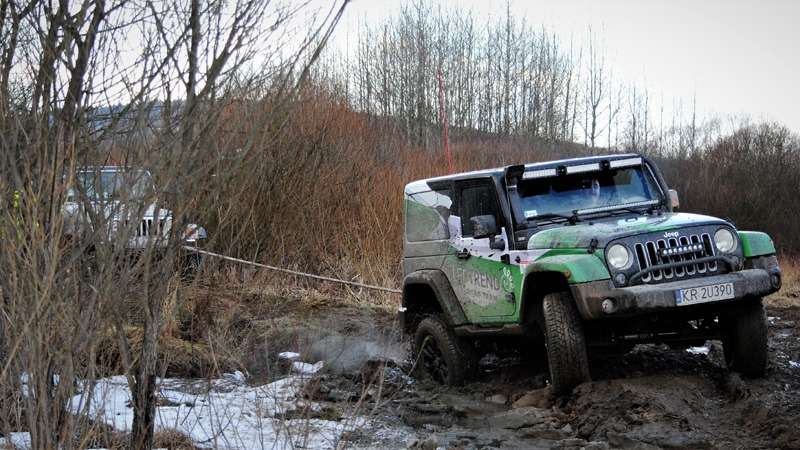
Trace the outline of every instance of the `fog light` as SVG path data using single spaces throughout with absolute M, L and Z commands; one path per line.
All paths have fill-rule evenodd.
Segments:
M 627 279 L 624 273 L 619 273 L 614 276 L 615 285 L 620 286 L 625 286 L 627 281 Z
M 604 299 L 601 304 L 602 311 L 607 314 L 611 314 L 615 312 L 617 308 L 617 307 L 613 299 L 607 298 L 609 299 Z

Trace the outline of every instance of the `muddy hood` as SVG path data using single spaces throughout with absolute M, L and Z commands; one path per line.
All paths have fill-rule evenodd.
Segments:
M 592 239 L 597 239 L 598 247 L 603 248 L 608 242 L 620 238 L 640 234 L 673 230 L 695 226 L 715 224 L 728 224 L 728 222 L 718 218 L 696 214 L 684 213 L 665 213 L 661 215 L 613 217 L 592 220 L 590 225 L 588 221 L 572 225 L 566 224 L 543 230 L 533 235 L 528 241 L 528 249 L 577 248 L 584 248 L 589 246 Z

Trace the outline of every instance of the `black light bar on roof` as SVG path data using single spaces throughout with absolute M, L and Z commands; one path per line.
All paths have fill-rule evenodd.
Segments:
M 522 179 L 531 179 L 551 177 L 563 174 L 572 174 L 596 171 L 606 168 L 613 169 L 636 166 L 642 164 L 642 157 L 631 157 L 629 158 L 610 160 L 605 160 L 598 162 L 571 165 L 559 166 L 555 168 L 545 168 L 528 170 L 523 173 Z

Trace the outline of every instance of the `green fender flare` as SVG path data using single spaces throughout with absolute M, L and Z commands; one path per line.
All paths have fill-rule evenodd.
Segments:
M 769 235 L 763 232 L 747 231 L 739 231 L 738 233 L 743 249 L 744 257 L 747 258 L 775 254 L 776 250 L 773 242 Z
M 573 253 L 546 254 L 536 260 L 531 264 L 525 267 L 524 272 L 526 276 L 530 273 L 535 272 L 557 272 L 563 274 L 569 284 L 583 283 L 588 282 L 609 279 L 610 275 L 604 262 L 601 250 L 589 254 L 584 248 Z

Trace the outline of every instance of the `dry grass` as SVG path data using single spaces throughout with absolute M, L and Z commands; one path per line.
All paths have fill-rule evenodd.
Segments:
M 189 340 L 163 333 L 159 340 L 159 358 L 166 376 L 203 377 L 218 375 L 238 368 L 238 364 L 226 354 L 217 352 L 209 345 L 199 340 Z M 98 355 L 102 367 L 106 367 L 110 373 L 118 373 L 121 359 L 117 334 L 110 329 L 103 337 L 103 341 L 99 347 L 101 350 Z M 143 328 L 136 326 L 125 326 L 125 334 L 133 355 L 140 355 L 144 333 Z
M 784 257 L 779 260 L 783 275 L 782 286 L 780 291 L 770 296 L 766 299 L 766 303 L 769 307 L 776 308 L 800 308 L 800 259 L 791 257 Z
M 229 269 L 205 286 L 196 285 L 186 289 L 162 337 L 163 358 L 169 362 L 168 373 L 174 376 L 213 376 L 225 371 L 240 370 L 259 380 L 271 380 L 285 373 L 285 368 L 281 367 L 276 354 L 286 351 L 305 352 L 314 340 L 332 333 L 367 336 L 390 329 L 395 318 L 394 308 L 373 304 L 368 293 L 347 291 L 324 284 L 313 288 L 300 286 L 295 280 L 271 277 L 267 273 L 245 274 Z M 138 345 L 142 330 L 130 326 L 126 331 L 133 347 Z
M 786 257 L 780 261 L 783 272 L 783 287 L 782 291 L 788 295 L 795 294 L 800 294 L 800 259 L 796 258 L 790 258 Z
M 395 287 L 400 286 L 403 225 L 403 189 L 405 184 L 416 179 L 448 174 L 447 163 L 441 151 L 414 147 L 396 131 L 393 124 L 352 111 L 340 96 L 318 87 L 308 87 L 295 104 L 278 136 L 259 144 L 246 163 L 248 170 L 228 185 L 208 186 L 209 191 L 218 193 L 199 199 L 198 210 L 207 212 L 200 222 L 207 224 L 212 233 L 212 246 L 220 252 L 266 263 L 350 280 Z M 470 136 L 452 141 L 455 172 L 575 155 L 588 150 L 572 144 L 554 144 L 509 137 Z M 251 134 L 252 116 L 257 115 L 257 106 L 243 103 L 229 109 L 229 122 L 241 128 L 221 130 L 220 140 L 227 142 L 237 139 L 224 137 L 226 133 L 234 136 Z M 368 302 L 392 304 L 392 299 L 370 294 Z M 305 285 L 303 280 L 291 279 L 293 283 L 317 289 L 328 289 L 317 285 Z M 355 298 L 366 298 L 355 291 Z
M 364 311 L 364 315 L 352 314 L 342 326 L 356 328 L 353 324 L 376 315 L 388 318 L 393 308 L 375 306 L 368 293 L 340 289 L 324 284 L 313 287 L 304 287 L 291 277 L 275 277 L 265 272 L 255 274 L 248 270 L 230 267 L 205 282 L 206 286 L 199 284 L 184 286 L 179 297 L 168 302 L 166 321 L 159 339 L 159 358 L 165 375 L 173 377 L 216 377 L 222 373 L 240 370 L 268 378 L 273 376 L 277 353 L 292 349 L 301 349 L 308 345 L 308 337 L 329 328 L 324 320 L 332 320 L 330 311 Z M 109 328 L 102 338 L 98 359 L 109 374 L 119 372 L 121 358 L 117 334 Z M 132 355 L 138 355 L 143 341 L 143 330 L 138 319 L 141 307 L 130 303 L 124 313 L 128 320 L 124 330 Z
M 177 430 L 171 429 L 163 429 L 155 433 L 154 440 L 154 448 L 164 448 L 170 450 L 195 450 L 199 448 L 194 444 L 191 438 L 185 434 Z
M 110 427 L 104 424 L 95 423 L 94 428 L 77 439 L 77 448 L 106 448 L 110 450 L 121 450 L 130 449 L 129 445 L 130 437 L 129 433 L 117 431 Z M 199 448 L 194 444 L 190 437 L 180 431 L 168 428 L 164 428 L 154 433 L 154 448 L 159 448 L 171 450 L 195 450 Z

